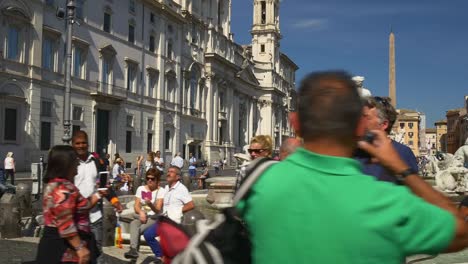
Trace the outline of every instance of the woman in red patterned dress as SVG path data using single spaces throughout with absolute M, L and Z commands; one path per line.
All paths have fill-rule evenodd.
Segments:
M 37 263 L 43 264 L 68 263 L 95 263 L 98 253 L 95 241 L 90 229 L 89 211 L 99 200 L 104 193 L 96 193 L 87 199 L 82 196 L 77 188 L 73 183 L 73 179 L 77 173 L 77 167 L 79 163 L 77 156 L 74 150 L 71 146 L 63 145 L 53 147 L 49 153 L 47 168 L 43 181 L 46 185 L 44 190 L 43 205 L 44 224 L 45 228 L 38 247 L 37 258 Z

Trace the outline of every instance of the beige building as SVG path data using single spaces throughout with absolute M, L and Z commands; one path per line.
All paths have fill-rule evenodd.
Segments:
M 287 115 L 295 107 L 295 72 L 298 67 L 289 57 L 280 51 L 279 0 L 265 1 L 254 0 L 254 21 L 251 45 L 242 46 L 234 42 L 231 30 L 231 0 L 208 1 L 164 0 L 77 0 L 77 22 L 73 32 L 71 106 L 73 130 L 82 129 L 89 133 L 91 151 L 112 154 L 118 152 L 131 164 L 137 156 L 149 151 L 161 150 L 168 161 L 177 152 L 182 152 L 186 158 L 191 151 L 198 157 L 211 161 L 226 157 L 230 163 L 234 153 L 242 150 L 252 136 L 259 134 L 273 135 L 277 149 L 283 138 L 294 135 L 287 121 Z M 0 49 L 0 121 L 3 128 L 0 132 L 0 157 L 11 151 L 15 153 L 19 170 L 27 170 L 31 162 L 37 162 L 40 155 L 46 155 L 52 145 L 61 144 L 63 135 L 64 67 L 65 41 L 64 22 L 55 16 L 56 7 L 64 7 L 65 1 L 51 0 L 0 0 L 0 38 L 2 42 Z
M 429 155 L 435 155 L 437 151 L 437 128 L 428 128 L 425 130 L 426 144 L 426 148 L 428 152 Z
M 436 139 L 437 137 L 436 146 L 436 150 L 443 153 L 447 152 L 447 121 L 445 120 L 439 120 L 434 124 L 436 128 Z
M 409 147 L 413 152 L 415 156 L 420 156 L 420 113 L 416 111 L 404 109 L 397 109 L 398 115 L 397 120 L 394 125 L 392 134 L 396 135 L 395 137 L 403 144 Z

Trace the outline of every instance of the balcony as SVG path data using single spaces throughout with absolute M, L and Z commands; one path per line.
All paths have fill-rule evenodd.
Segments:
M 204 141 L 205 137 L 204 133 L 200 132 L 192 132 L 187 135 L 187 144 L 191 144 L 193 143 L 197 144 Z
M 127 98 L 127 90 L 121 87 L 106 83 L 98 82 L 96 82 L 96 87 L 91 87 L 91 90 L 90 95 L 96 99 L 96 100 L 103 101 L 111 103 L 119 103 Z

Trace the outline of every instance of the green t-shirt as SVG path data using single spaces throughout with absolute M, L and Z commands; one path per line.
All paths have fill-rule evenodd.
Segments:
M 450 213 L 428 203 L 413 194 L 405 187 L 377 181 L 372 177 L 363 174 L 359 163 L 352 159 L 319 155 L 303 149 L 299 149 L 285 160 L 268 169 L 253 187 L 249 198 L 238 205 L 251 232 L 253 247 L 252 253 L 255 264 L 290 263 L 331 263 L 336 264 L 345 263 L 400 264 L 404 262 L 404 257 L 418 253 L 433 254 L 438 253 L 446 249 L 454 237 L 456 221 Z

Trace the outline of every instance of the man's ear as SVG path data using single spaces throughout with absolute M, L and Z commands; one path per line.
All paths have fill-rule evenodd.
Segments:
M 300 124 L 298 113 L 299 112 L 293 112 L 289 113 L 289 121 L 291 125 L 292 128 L 294 129 L 296 136 L 302 137 L 301 129 Z
M 389 122 L 388 120 L 384 120 L 381 125 L 381 129 L 384 131 L 386 131 L 389 126 Z

